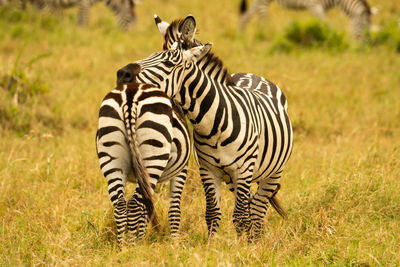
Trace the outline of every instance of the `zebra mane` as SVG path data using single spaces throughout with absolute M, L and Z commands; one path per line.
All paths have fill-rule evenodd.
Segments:
M 213 67 L 214 71 L 219 70 L 222 72 L 222 82 L 224 82 L 228 85 L 235 85 L 235 83 L 232 78 L 227 69 L 224 65 L 221 59 L 217 56 L 211 52 L 210 52 L 206 55 L 205 55 L 201 61 L 205 61 L 207 64 L 202 65 L 202 69 L 211 65 L 213 65 Z

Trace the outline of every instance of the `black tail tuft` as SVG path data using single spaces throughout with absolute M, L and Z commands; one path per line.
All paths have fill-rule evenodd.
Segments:
M 143 197 L 143 202 L 145 206 L 151 223 L 157 232 L 160 232 L 160 225 L 156 214 L 153 200 L 150 192 L 145 192 L 140 186 L 140 190 Z
M 276 197 L 277 196 L 275 196 L 270 199 L 270 202 L 272 206 L 284 220 L 286 220 L 288 219 L 288 215 L 287 214 L 280 204 L 280 203 Z
M 277 187 L 272 194 L 272 195 L 269 199 L 270 202 L 272 206 L 284 220 L 286 220 L 288 219 L 288 215 L 287 214 L 280 204 L 279 200 L 277 199 L 276 195 L 280 189 L 282 185 L 278 184 L 277 183 Z

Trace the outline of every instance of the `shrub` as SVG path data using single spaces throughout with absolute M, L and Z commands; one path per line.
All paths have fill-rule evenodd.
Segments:
M 35 62 L 49 55 L 45 54 L 36 57 L 31 60 L 22 68 L 19 63 L 22 53 L 21 51 L 15 62 L 13 67 L 9 73 L 0 74 L 0 122 L 3 129 L 12 130 L 21 135 L 25 134 L 34 128 L 42 130 L 45 129 L 49 131 L 54 130 L 58 132 L 62 130 L 61 116 L 56 113 L 48 94 L 48 87 L 37 74 L 31 71 L 31 67 Z
M 287 27 L 282 35 L 278 36 L 273 45 L 270 52 L 282 51 L 283 52 L 289 52 L 297 47 L 302 48 L 321 48 L 333 50 L 342 50 L 348 46 L 344 39 L 343 35 L 336 32 L 327 24 L 315 19 L 302 23 L 296 21 L 292 22 L 290 26 Z
M 396 52 L 400 53 L 400 28 L 399 23 L 394 20 L 387 20 L 384 25 L 380 27 L 381 29 L 375 32 L 372 32 L 370 38 L 370 42 L 372 46 L 386 45 L 394 49 L 395 49 Z

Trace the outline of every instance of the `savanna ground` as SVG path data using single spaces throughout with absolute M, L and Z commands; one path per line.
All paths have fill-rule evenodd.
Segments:
M 334 33 L 333 43 L 322 41 L 311 48 L 287 41 L 284 33 L 293 30 L 293 20 L 303 23 L 312 17 L 310 13 L 285 10 L 272 4 L 268 21 L 259 22 L 255 17 L 242 35 L 237 32 L 239 1 L 159 1 L 143 0 L 137 11 L 139 18 L 137 26 L 126 34 L 120 31 L 111 12 L 102 4 L 95 5 L 88 28 L 75 26 L 77 8 L 54 15 L 40 13 L 31 6 L 25 11 L 0 7 L 0 266 L 33 265 L 108 265 L 215 266 L 302 265 L 395 266 L 400 264 L 400 40 L 399 28 L 400 7 L 396 1 L 368 0 L 380 10 L 372 21 L 382 30 L 381 34 L 373 34 L 370 44 L 360 44 L 351 36 L 347 18 L 336 9 L 329 13 L 327 21 Z M 168 21 L 192 13 L 200 29 L 199 40 L 214 42 L 213 51 L 222 58 L 230 72 L 251 72 L 265 77 L 277 83 L 287 95 L 290 115 L 295 131 L 294 151 L 285 171 L 279 196 L 289 215 L 289 221 L 284 221 L 270 208 L 265 219 L 266 232 L 261 241 L 253 245 L 237 237 L 231 220 L 234 202 L 232 194 L 224 189 L 222 204 L 223 217 L 218 236 L 209 242 L 204 218 L 205 202 L 197 167 L 192 160 L 182 203 L 181 238 L 170 240 L 167 218 L 168 202 L 168 185 L 159 186 L 155 199 L 163 230 L 160 234 L 150 231 L 146 239 L 124 246 L 120 251 L 115 244 L 115 228 L 105 180 L 100 173 L 94 143 L 98 109 L 103 96 L 114 87 L 116 69 L 160 49 L 162 40 L 152 21 L 154 12 Z

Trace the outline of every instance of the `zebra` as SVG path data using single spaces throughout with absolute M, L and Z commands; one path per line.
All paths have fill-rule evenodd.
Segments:
M 117 84 L 117 88 L 108 93 L 103 100 L 99 112 L 99 122 L 96 137 L 96 146 L 101 170 L 108 183 L 108 192 L 114 208 L 114 216 L 117 226 L 117 243 L 121 244 L 126 228 L 140 239 L 144 237 L 149 217 L 155 229 L 160 230 L 152 199 L 152 193 L 157 183 L 170 180 L 170 206 L 168 214 L 169 223 L 172 237 L 177 237 L 180 223 L 180 209 L 181 195 L 186 179 L 188 161 L 190 157 L 191 144 L 189 131 L 181 108 L 174 103 L 164 92 L 154 85 L 141 83 Z M 131 199 L 126 204 L 125 195 L 125 185 L 127 181 L 133 182 L 137 180 L 138 185 Z M 132 72 L 136 71 L 133 65 Z
M 190 41 L 185 41 L 184 36 L 181 32 L 184 20 L 182 19 L 178 19 L 174 21 L 170 24 L 167 22 L 162 20 L 159 16 L 155 14 L 154 17 L 156 26 L 164 39 L 163 48 L 165 50 L 171 49 L 171 47 L 177 43 L 185 44 L 189 43 L 191 47 L 198 46 L 203 44 L 202 42 L 194 38 Z M 244 89 L 252 91 L 258 88 L 268 87 L 270 82 L 266 80 L 262 77 L 255 75 L 251 73 L 237 73 L 230 75 L 234 83 Z M 282 209 L 276 196 L 276 192 L 273 198 L 269 200 L 274 209 L 286 220 L 287 216 L 286 212 Z M 232 184 L 228 181 L 227 185 L 230 191 L 234 191 Z
M 238 234 L 248 233 L 250 240 L 258 239 L 263 232 L 263 222 L 269 203 L 280 187 L 280 179 L 285 165 L 291 154 L 293 143 L 293 132 L 287 112 L 287 99 L 278 86 L 264 79 L 266 86 L 250 90 L 237 86 L 220 59 L 210 52 L 212 44 L 196 46 L 192 44 L 196 30 L 196 24 L 193 16 L 187 16 L 181 24 L 181 32 L 184 43 L 173 45 L 170 49 L 155 53 L 146 58 L 130 64 L 140 71 L 134 73 L 126 66 L 119 70 L 131 78 L 123 81 L 143 82 L 155 84 L 164 89 L 167 95 L 180 105 L 188 117 L 193 127 L 194 152 L 200 171 L 200 175 L 206 196 L 206 220 L 209 238 L 216 234 L 221 218 L 220 201 L 221 193 L 220 186 L 222 181 L 226 181 L 233 189 L 235 197 L 235 205 L 233 215 L 233 223 Z M 258 189 L 253 196 L 250 187 L 252 182 L 258 182 Z
M 21 8 L 25 8 L 28 2 L 40 9 L 44 9 L 55 10 L 61 8 L 66 8 L 78 6 L 79 7 L 78 20 L 78 25 L 87 25 L 89 21 L 89 15 L 90 7 L 95 4 L 99 2 L 104 2 L 113 12 L 116 15 L 118 24 L 123 31 L 127 30 L 130 24 L 134 24 L 136 21 L 136 14 L 134 8 L 137 0 L 18 0 L 17 6 Z
M 320 19 L 325 19 L 325 12 L 334 7 L 340 8 L 349 18 L 352 22 L 354 35 L 358 38 L 362 37 L 365 31 L 369 31 L 371 13 L 371 9 L 366 0 L 275 0 L 281 6 L 292 9 L 307 9 Z M 246 25 L 254 14 L 258 13 L 261 18 L 267 17 L 266 16 L 268 6 L 273 0 L 255 0 L 247 11 L 247 4 L 246 0 L 241 0 L 241 17 L 239 27 L 240 30 L 244 30 Z

